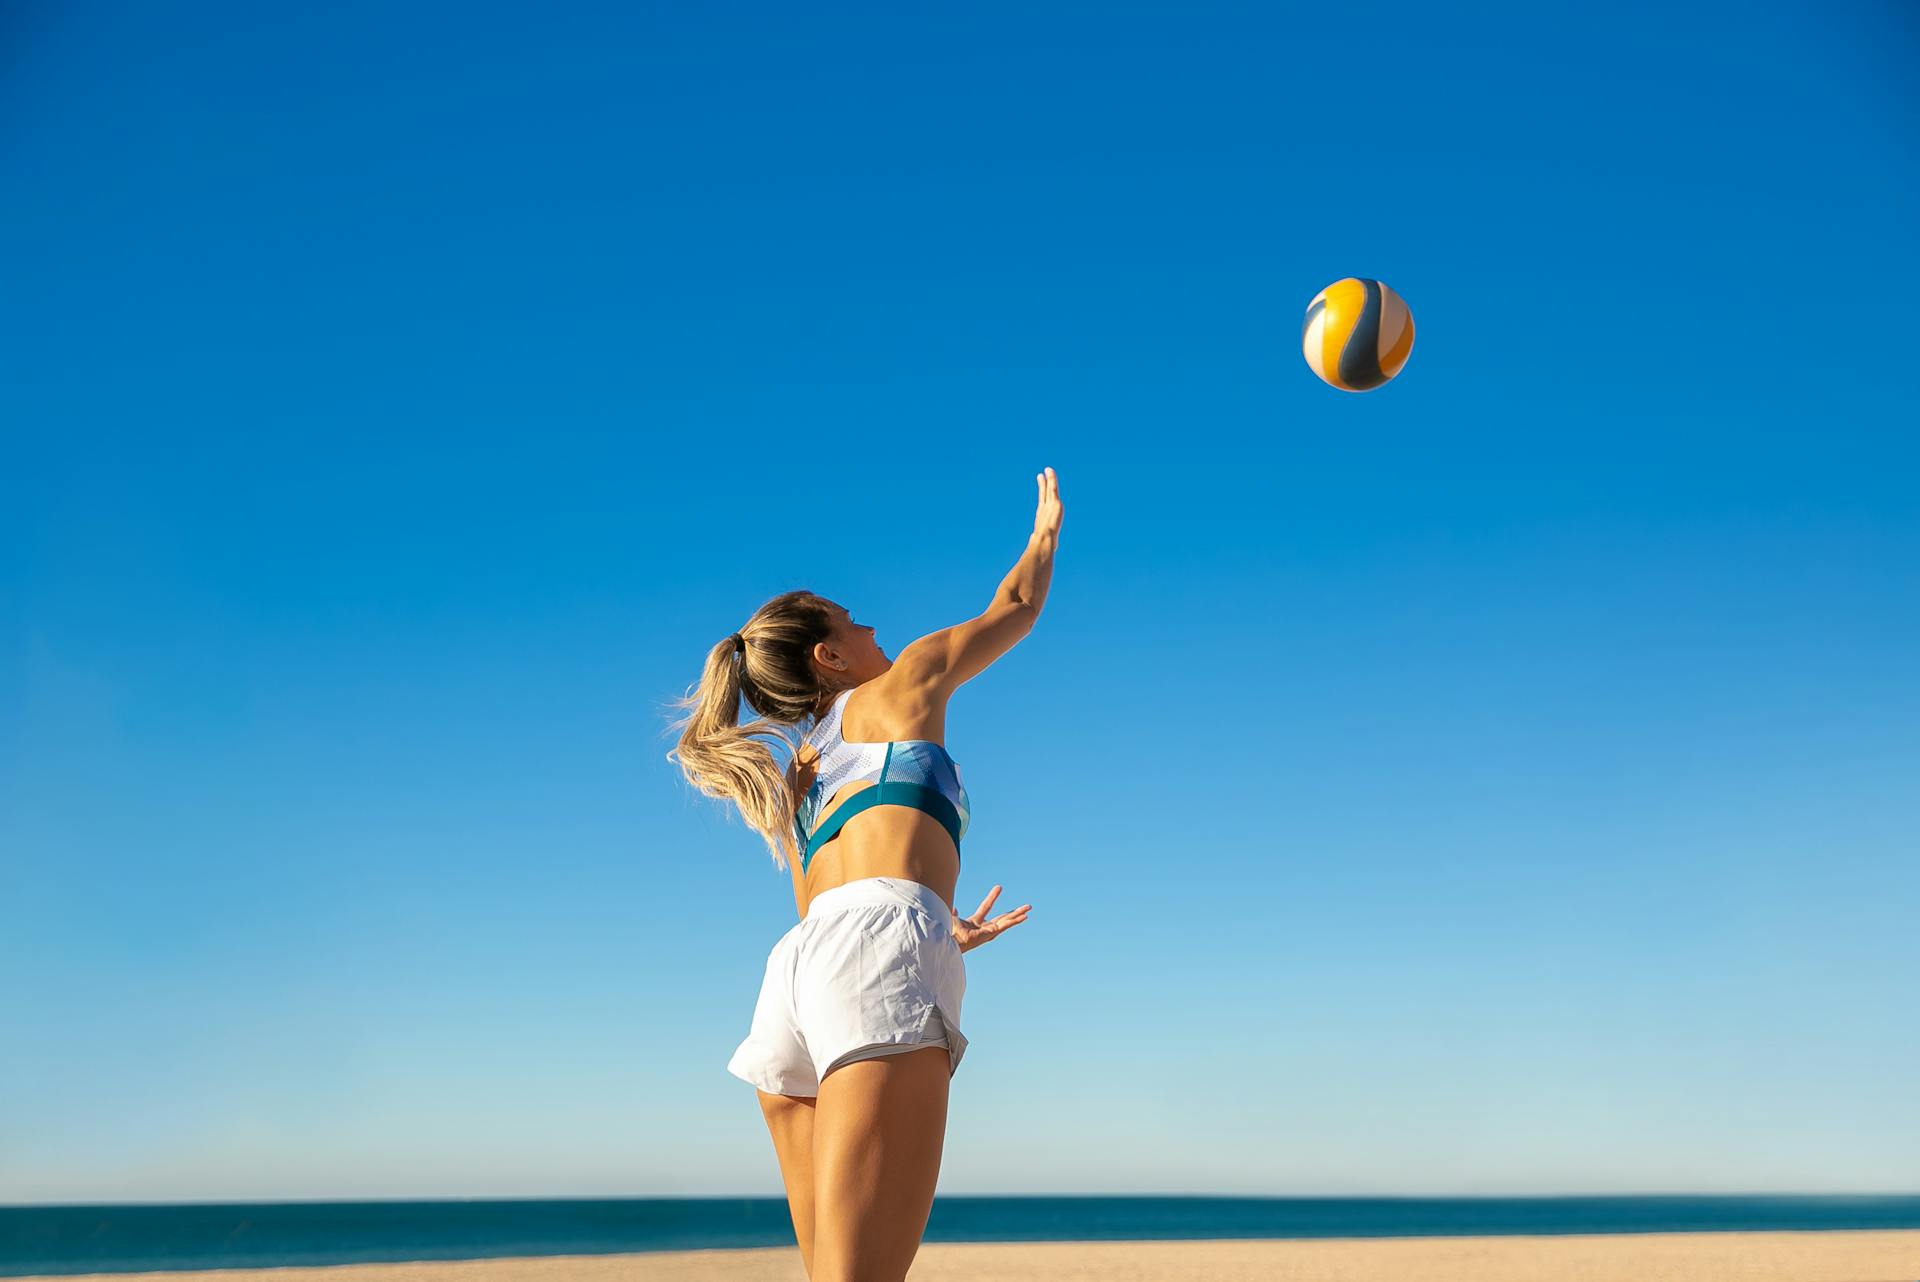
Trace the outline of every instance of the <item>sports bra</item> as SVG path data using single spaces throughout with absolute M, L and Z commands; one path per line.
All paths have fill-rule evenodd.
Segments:
M 841 733 L 841 719 L 851 688 L 839 694 L 802 740 L 818 751 L 815 780 L 795 811 L 795 830 L 799 840 L 803 876 L 814 853 L 834 838 L 853 815 L 877 805 L 904 805 L 932 815 L 950 832 L 957 850 L 968 825 L 970 806 L 959 768 L 941 744 L 928 740 L 848 742 Z M 823 825 L 818 822 L 821 809 L 848 783 L 874 779 L 875 786 L 860 790 L 834 809 Z

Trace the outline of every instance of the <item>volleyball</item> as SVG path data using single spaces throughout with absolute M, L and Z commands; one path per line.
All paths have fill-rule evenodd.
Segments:
M 1414 328 L 1410 311 L 1401 297 L 1379 280 L 1347 277 L 1328 286 L 1312 299 L 1306 311 L 1302 340 L 1305 359 L 1319 379 L 1340 390 L 1359 392 L 1379 387 L 1395 377 L 1406 363 L 1414 341 Z

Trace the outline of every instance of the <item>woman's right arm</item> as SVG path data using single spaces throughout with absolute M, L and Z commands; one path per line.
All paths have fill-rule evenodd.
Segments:
M 1034 526 L 1024 552 L 997 588 L 992 602 L 980 616 L 923 637 L 904 648 L 893 666 L 914 683 L 947 696 L 961 684 L 977 675 L 1030 632 L 1048 594 L 1062 514 L 1057 478 L 1050 466 L 1037 476 L 1039 495 Z

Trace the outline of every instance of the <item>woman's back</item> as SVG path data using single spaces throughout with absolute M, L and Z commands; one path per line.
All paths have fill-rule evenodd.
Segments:
M 958 840 L 965 832 L 971 809 L 958 766 L 943 746 L 946 699 L 887 675 L 842 692 L 808 730 L 795 761 L 796 839 L 801 857 L 791 861 L 801 915 L 814 895 L 852 880 L 879 876 L 903 878 L 930 886 L 951 906 L 959 865 Z M 885 775 L 885 804 L 856 803 L 858 795 L 878 786 Z

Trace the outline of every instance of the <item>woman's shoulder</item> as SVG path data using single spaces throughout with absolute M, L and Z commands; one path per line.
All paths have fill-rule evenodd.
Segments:
M 934 683 L 918 679 L 911 673 L 900 673 L 897 667 L 842 694 L 838 707 L 843 716 L 853 709 L 846 696 L 856 696 L 859 704 L 858 717 L 868 719 L 918 721 L 944 710 L 949 695 Z
M 944 724 L 947 699 L 943 692 L 927 684 L 910 680 L 896 680 L 891 673 L 873 678 L 848 692 L 853 697 L 839 704 L 841 735 L 849 742 L 895 742 L 927 738 L 930 729 L 936 736 Z M 854 733 L 846 728 L 848 718 L 865 733 Z

